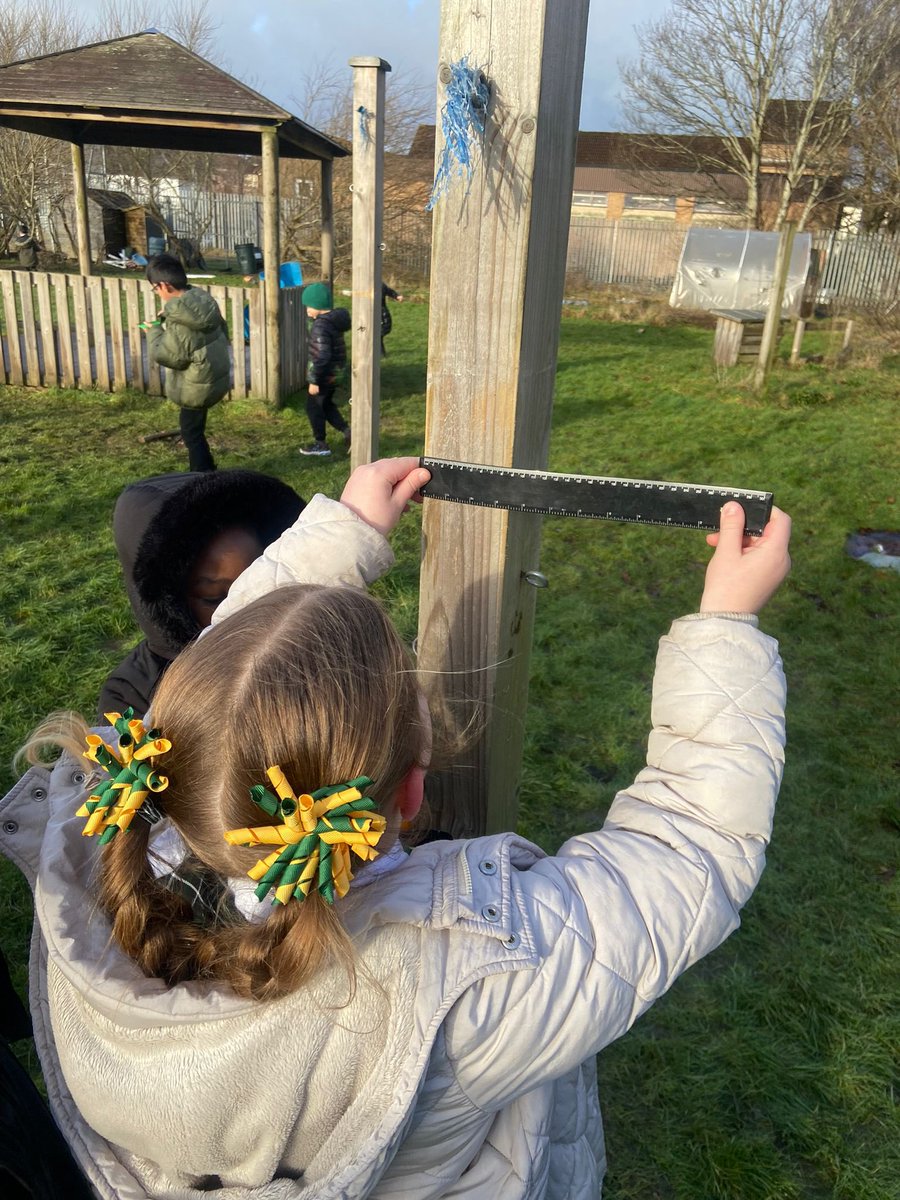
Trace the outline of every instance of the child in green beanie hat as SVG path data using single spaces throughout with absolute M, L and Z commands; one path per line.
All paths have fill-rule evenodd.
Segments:
M 324 282 L 315 282 L 304 287 L 301 298 L 310 320 L 308 335 L 309 356 L 307 369 L 308 383 L 307 413 L 312 430 L 313 442 L 300 448 L 301 454 L 311 456 L 329 456 L 331 452 L 326 441 L 326 422 L 342 433 L 346 448 L 350 446 L 350 429 L 333 400 L 339 373 L 346 367 L 347 355 L 344 334 L 351 328 L 350 314 L 345 308 L 332 308 L 333 300 L 331 286 Z

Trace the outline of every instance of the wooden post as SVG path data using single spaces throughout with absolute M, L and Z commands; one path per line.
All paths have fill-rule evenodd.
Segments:
M 384 119 L 385 75 L 391 68 L 389 63 L 377 57 L 356 57 L 349 60 L 353 73 L 353 81 L 352 316 L 352 363 L 353 431 L 351 468 L 373 461 L 378 455 L 380 396 L 380 329 L 382 262 Z
M 333 160 L 323 158 L 320 163 L 321 171 L 321 199 L 320 203 L 321 221 L 321 279 L 333 285 Z
M 72 161 L 79 267 L 80 274 L 87 276 L 91 275 L 91 262 L 90 239 L 85 170 L 83 147 L 74 141 L 71 145 L 71 157 Z
M 790 267 L 792 249 L 797 226 L 791 222 L 786 222 L 782 229 L 775 260 L 773 285 L 770 291 L 757 364 L 754 374 L 753 389 L 759 392 L 763 387 L 771 367 L 781 328 L 781 313 L 786 282 Z
M 434 209 L 425 453 L 437 457 L 525 468 L 545 468 L 547 460 L 588 13 L 588 0 L 557 4 L 550 0 L 480 0 L 479 5 L 442 5 L 438 107 L 443 108 L 454 65 L 467 57 L 469 67 L 483 69 L 491 88 L 484 136 L 475 152 L 472 181 L 455 174 Z M 516 826 L 535 592 L 523 575 L 538 568 L 541 517 L 426 500 L 423 513 L 424 553 L 421 575 L 418 662 L 424 680 L 435 679 L 454 708 L 459 700 L 478 716 L 477 736 L 454 771 L 430 781 L 429 798 L 436 826 L 462 836 Z M 437 162 L 444 150 L 438 121 Z
M 277 128 L 270 128 L 261 133 L 262 153 L 263 247 L 264 278 L 263 282 L 266 372 L 266 398 L 280 408 L 281 402 L 279 302 L 280 246 L 279 160 Z
M 806 321 L 803 317 L 797 319 L 794 332 L 790 357 L 790 363 L 793 365 L 798 362 L 806 326 Z

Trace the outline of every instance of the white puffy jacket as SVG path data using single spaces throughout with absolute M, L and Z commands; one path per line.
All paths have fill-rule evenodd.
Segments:
M 571 839 L 551 858 L 513 834 L 419 847 L 393 870 L 354 886 L 342 909 L 361 958 L 357 992 L 349 999 L 342 975 L 324 971 L 310 987 L 276 1002 L 252 1003 L 211 985 L 166 986 L 145 976 L 109 942 L 109 923 L 95 910 L 91 882 L 97 850 L 74 815 L 85 790 L 84 765 L 64 758 L 52 772 L 34 767 L 0 804 L 1 846 L 34 885 L 36 916 L 30 976 L 36 1036 L 54 1114 L 101 1198 L 122 1200 L 298 1200 L 454 1198 L 596 1200 L 605 1165 L 593 1062 L 683 971 L 729 935 L 761 872 L 782 768 L 784 682 L 776 645 L 749 619 L 695 616 L 676 621 L 659 646 L 647 767 L 614 802 L 602 830 Z M 231 606 L 309 571 L 284 565 L 327 543 L 334 575 L 361 586 L 391 561 L 383 539 L 338 505 L 317 496 L 278 549 L 259 560 L 231 594 Z

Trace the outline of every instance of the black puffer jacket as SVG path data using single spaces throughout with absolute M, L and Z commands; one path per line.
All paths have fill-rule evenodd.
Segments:
M 240 469 L 161 475 L 129 485 L 118 498 L 113 517 L 114 536 L 132 609 L 145 637 L 108 676 L 100 697 L 99 714 L 132 706 L 137 714 L 144 715 L 164 669 L 186 644 L 196 638 L 202 628 L 187 606 L 188 577 L 196 559 L 219 533 L 236 526 L 252 530 L 265 547 L 294 522 L 306 503 L 291 487 L 272 476 Z
M 330 386 L 347 365 L 347 353 L 344 335 L 351 327 L 350 315 L 347 309 L 336 308 L 317 317 L 310 326 L 308 338 L 309 351 L 308 374 L 308 382 L 321 386 Z

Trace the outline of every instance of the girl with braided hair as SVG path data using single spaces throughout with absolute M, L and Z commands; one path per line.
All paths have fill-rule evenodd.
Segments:
M 24 822 L 35 786 L 46 789 L 46 829 L 26 839 L 21 865 L 38 875 L 33 1007 L 45 1074 L 61 1125 L 100 1195 L 186 1200 L 315 1200 L 461 1197 L 595 1199 L 605 1166 L 594 1069 L 594 1054 L 625 1032 L 681 972 L 729 936 L 760 875 L 782 769 L 784 681 L 776 644 L 757 629 L 756 614 L 787 574 L 790 520 L 777 509 L 761 538 L 744 538 L 741 507 L 725 506 L 698 613 L 676 621 L 659 646 L 647 767 L 615 799 L 601 830 L 573 837 L 552 857 L 512 833 L 402 848 L 398 832 L 420 807 L 433 733 L 413 661 L 382 610 L 363 588 L 391 559 L 384 538 L 428 477 L 412 458 L 380 462 L 354 472 L 339 503 L 315 496 L 294 525 L 234 585 L 209 630 L 167 668 L 146 723 L 125 712 L 89 738 L 86 757 L 64 756 L 52 771 L 35 766 L 1 805 L 5 818 Z M 321 577 L 299 580 L 292 561 Z

